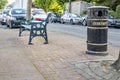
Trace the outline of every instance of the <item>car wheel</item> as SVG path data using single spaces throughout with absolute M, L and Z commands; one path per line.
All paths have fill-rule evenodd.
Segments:
M 8 22 L 6 22 L 6 26 L 9 27 Z
M 64 20 L 62 19 L 61 18 L 61 23 L 64 24 Z
M 9 23 L 9 27 L 11 30 L 13 26 L 11 22 Z
M 74 24 L 72 19 L 71 18 L 70 23 L 73 25 Z
M 7 26 L 8 27 L 9 27 L 8 23 Z
M 2 23 L 1 21 L 1 25 L 4 25 L 3 21 Z
M 83 26 L 86 26 L 87 24 L 86 20 L 85 20 L 82 22 Z

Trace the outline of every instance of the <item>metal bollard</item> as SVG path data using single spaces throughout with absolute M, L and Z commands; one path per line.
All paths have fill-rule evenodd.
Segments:
M 88 18 L 87 25 L 88 23 L 87 32 L 87 49 L 86 53 L 88 54 L 99 55 L 107 55 L 108 53 L 107 48 L 107 44 L 108 28 L 108 24 L 107 20 L 108 12 L 108 7 L 100 6 L 91 6 L 93 7 L 89 7 L 88 10 Z

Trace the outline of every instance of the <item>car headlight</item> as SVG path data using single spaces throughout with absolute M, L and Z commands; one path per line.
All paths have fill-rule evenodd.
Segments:
M 11 20 L 16 20 L 16 18 L 15 17 L 11 17 Z

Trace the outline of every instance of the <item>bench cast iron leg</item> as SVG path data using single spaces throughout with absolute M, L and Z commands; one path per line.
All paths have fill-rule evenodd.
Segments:
M 44 37 L 46 42 L 43 44 L 48 44 L 48 38 L 46 28 L 45 29 L 45 37 Z
M 22 30 L 22 26 L 20 26 L 19 33 L 19 38 L 21 36 Z
M 33 32 L 32 28 L 30 31 L 29 42 L 28 43 L 29 45 L 33 43 L 31 43 L 33 37 L 32 36 L 32 32 L 33 34 L 32 30 Z

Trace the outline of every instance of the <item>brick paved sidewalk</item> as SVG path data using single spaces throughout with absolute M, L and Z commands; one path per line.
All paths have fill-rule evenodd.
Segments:
M 76 37 L 65 34 L 50 31 L 48 32 L 49 44 L 43 44 L 44 40 L 45 39 L 37 37 L 33 39 L 33 45 L 27 45 L 28 41 L 28 37 L 29 36 L 25 35 L 21 37 L 18 37 L 18 30 L 13 30 L 5 29 L 7 30 L 2 29 L 1 31 L 0 29 L 0 40 L 2 45 L 0 45 L 0 80 L 88 80 L 92 79 L 81 74 L 81 72 L 78 72 L 78 68 L 80 67 L 72 66 L 84 62 L 94 61 L 109 60 L 115 60 L 117 57 L 118 53 L 118 49 L 113 47 L 109 46 L 109 55 L 105 56 L 94 56 L 85 54 L 86 48 L 86 40 Z M 96 78 L 99 79 L 103 79 L 101 78 Z

